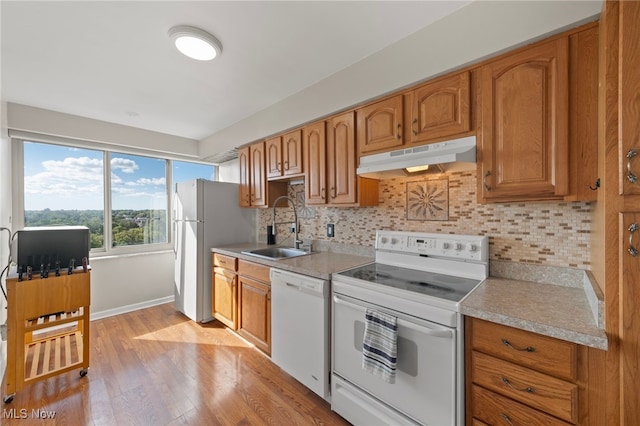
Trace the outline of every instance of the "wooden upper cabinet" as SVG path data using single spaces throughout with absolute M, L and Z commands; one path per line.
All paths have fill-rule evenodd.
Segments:
M 268 179 L 299 175 L 303 172 L 302 139 L 302 130 L 299 129 L 289 133 L 266 140 L 266 170 Z
M 251 203 L 250 164 L 250 150 L 248 146 L 238 149 L 238 155 L 240 174 L 239 185 L 239 202 L 241 207 L 250 207 Z
M 271 178 L 278 177 L 282 176 L 282 138 L 280 136 L 265 140 L 266 162 L 266 174 L 267 178 Z
M 356 154 L 354 116 L 353 111 L 333 117 L 327 121 L 327 132 L 328 192 L 329 202 L 337 204 L 344 203 L 355 203 L 357 199 L 356 196 Z
M 303 130 L 299 129 L 283 135 L 282 139 L 283 175 L 287 176 L 300 175 L 303 171 L 303 154 L 302 131 Z
M 403 145 L 402 127 L 403 115 L 403 100 L 402 95 L 398 95 L 375 103 L 356 110 L 357 124 L 357 143 L 359 156 L 379 152 L 385 152 Z
M 303 147 L 304 153 L 304 170 L 306 171 L 305 192 L 305 198 L 306 204 L 325 204 L 327 192 L 326 151 L 326 137 L 325 122 L 321 121 L 304 127 L 303 135 L 304 141 Z
M 640 45 L 640 27 L 638 23 L 640 19 L 640 6 L 634 2 L 620 2 L 619 21 L 619 34 L 618 47 L 620 52 L 619 67 L 620 78 L 619 85 L 624 90 L 619 90 L 619 110 L 620 132 L 619 138 L 622 157 L 620 162 L 621 168 L 621 184 L 620 193 L 626 195 L 640 195 Z
M 425 84 L 405 94 L 404 98 L 405 112 L 405 142 L 413 144 L 422 144 L 465 133 L 471 131 L 470 92 L 470 72 L 466 71 L 455 75 L 446 77 Z
M 480 201 L 495 200 L 533 200 L 562 198 L 568 190 L 568 37 L 562 37 L 506 56 L 482 66 L 480 70 L 481 112 L 480 116 L 478 193 Z
M 266 175 L 265 170 L 265 142 L 258 142 L 250 146 L 250 177 L 251 199 L 251 205 L 255 207 L 263 206 L 267 206 L 266 187 L 266 183 L 265 179 Z

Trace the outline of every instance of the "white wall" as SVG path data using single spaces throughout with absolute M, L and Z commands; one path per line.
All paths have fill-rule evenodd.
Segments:
M 474 1 L 467 6 L 398 42 L 254 115 L 200 141 L 200 157 L 204 158 L 317 119 L 413 84 L 461 67 L 528 41 L 539 38 L 581 21 L 593 20 L 601 11 L 602 1 Z
M 223 182 L 236 183 L 240 183 L 239 181 L 240 175 L 239 160 L 235 159 L 219 164 L 218 168 L 219 174 L 219 180 Z
M 198 150 L 198 141 L 171 135 L 92 119 L 48 110 L 19 104 L 9 103 L 7 116 L 9 129 L 13 131 L 19 131 L 75 139 L 101 144 L 109 144 L 113 150 L 114 147 L 131 148 L 156 154 L 163 154 L 175 159 L 192 160 L 197 158 Z

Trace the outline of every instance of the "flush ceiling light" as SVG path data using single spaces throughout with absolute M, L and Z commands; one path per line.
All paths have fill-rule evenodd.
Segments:
M 193 59 L 204 61 L 211 60 L 222 53 L 222 46 L 218 40 L 212 35 L 198 28 L 187 26 L 175 26 L 170 29 L 168 34 L 178 50 L 183 54 Z

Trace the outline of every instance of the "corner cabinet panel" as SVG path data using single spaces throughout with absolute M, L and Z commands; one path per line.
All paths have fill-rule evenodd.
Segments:
M 402 127 L 403 111 L 403 106 L 402 95 L 398 95 L 359 109 L 356 112 L 358 133 L 357 138 L 358 152 L 359 156 L 373 153 L 390 151 L 403 145 Z
M 328 171 L 329 191 L 328 189 L 329 202 L 335 204 L 349 204 L 357 202 L 355 145 L 354 112 L 350 112 L 333 117 L 328 121 L 327 150 Z
M 250 177 L 251 173 L 250 166 L 250 150 L 248 146 L 239 149 L 238 152 L 239 168 L 240 172 L 239 185 L 239 199 L 240 207 L 251 207 L 251 188 Z
M 304 168 L 306 173 L 305 192 L 305 198 L 306 204 L 312 205 L 319 204 L 325 204 L 327 195 L 326 186 L 326 134 L 324 120 L 308 126 L 304 129 L 304 146 L 303 144 L 305 164 Z
M 568 193 L 568 172 L 567 168 L 568 152 L 568 38 L 561 38 L 554 41 L 542 44 L 490 63 L 481 68 L 481 129 L 480 133 L 481 161 L 479 181 L 479 192 L 485 200 L 506 198 L 523 199 L 546 199 L 561 198 Z
M 414 144 L 421 144 L 447 137 L 471 131 L 470 100 L 470 75 L 469 71 L 428 83 L 410 92 L 405 95 L 405 104 L 407 109 L 405 119 L 405 139 Z

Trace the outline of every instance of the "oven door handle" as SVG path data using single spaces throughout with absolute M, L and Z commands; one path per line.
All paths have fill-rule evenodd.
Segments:
M 417 324 L 412 321 L 406 320 L 393 313 L 381 309 L 380 311 L 387 313 L 396 317 L 398 326 L 405 327 L 430 336 L 442 338 L 449 338 L 453 336 L 453 330 L 444 328 L 440 329 L 435 329 L 430 326 Z M 362 312 L 362 313 L 366 313 L 367 308 L 358 304 L 347 301 L 334 294 L 333 299 L 334 303 L 352 308 Z

